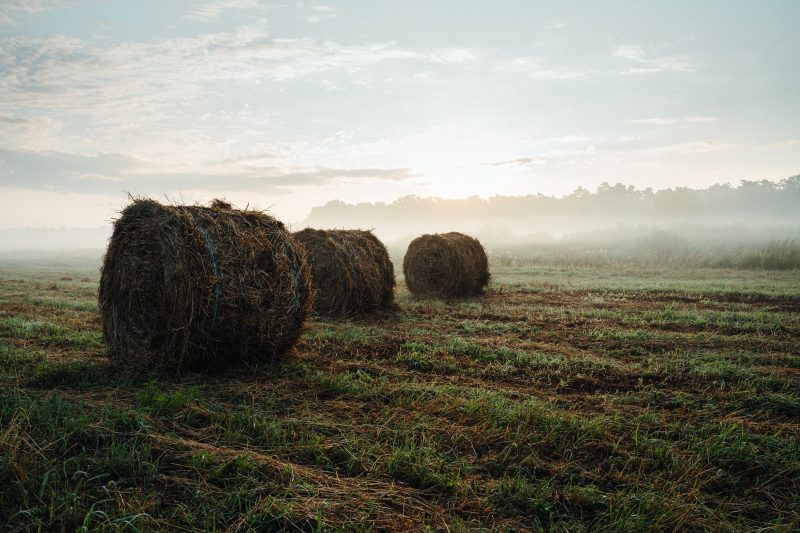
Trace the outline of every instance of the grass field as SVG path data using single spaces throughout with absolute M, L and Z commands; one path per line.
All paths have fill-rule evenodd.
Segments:
M 233 370 L 226 374 L 134 375 L 108 364 L 96 304 L 97 272 L 86 267 L 0 264 L 0 524 L 11 530 L 422 530 L 730 530 L 797 531 L 800 519 L 800 271 L 663 270 L 535 267 L 497 269 L 486 298 L 451 302 L 411 299 L 399 281 L 400 311 L 395 317 L 365 322 L 315 322 L 284 364 Z

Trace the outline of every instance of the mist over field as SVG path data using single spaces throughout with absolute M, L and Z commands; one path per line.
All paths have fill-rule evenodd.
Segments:
M 409 242 L 417 235 L 458 230 L 474 235 L 480 239 L 494 261 L 509 263 L 537 261 L 559 261 L 594 264 L 612 261 L 647 262 L 685 262 L 706 266 L 729 267 L 758 267 L 767 266 L 756 257 L 769 247 L 782 250 L 783 260 L 773 265 L 777 268 L 800 268 L 800 174 L 777 181 L 742 181 L 739 185 L 721 184 L 702 189 L 682 187 L 659 190 L 636 188 L 630 185 L 604 183 L 593 192 L 581 187 L 564 197 L 542 195 L 477 197 L 462 199 L 408 196 L 389 202 L 348 202 L 337 200 L 312 208 L 306 219 L 289 223 L 294 230 L 306 227 L 371 229 L 386 242 L 395 261 L 399 263 Z M 0 254 L 25 252 L 32 257 L 57 253 L 98 259 L 111 231 L 110 226 L 91 229 L 0 229 Z
M 774 241 L 800 238 L 800 175 L 778 181 L 744 181 L 738 186 L 716 185 L 706 189 L 679 188 L 656 191 L 651 189 L 639 190 L 632 186 L 603 184 L 594 192 L 582 188 L 565 197 L 552 197 L 541 195 L 515 196 L 497 196 L 487 199 L 475 197 L 462 200 L 434 198 L 405 197 L 388 204 L 331 202 L 313 210 L 304 224 L 322 227 L 354 227 L 372 228 L 396 247 L 401 247 L 419 233 L 444 232 L 454 229 L 475 234 L 493 253 L 512 252 L 522 255 L 535 255 L 559 245 L 590 249 L 605 249 L 632 242 L 638 243 L 641 253 L 660 247 L 689 248 L 693 246 L 730 247 L 759 245 Z

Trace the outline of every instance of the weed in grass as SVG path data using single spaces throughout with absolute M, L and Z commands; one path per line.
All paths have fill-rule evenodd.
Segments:
M 440 352 L 433 346 L 423 343 L 411 341 L 403 344 L 394 360 L 411 370 L 421 372 L 428 372 L 451 373 L 455 371 L 457 367 L 455 359 L 445 352 Z
M 234 482 L 243 477 L 247 477 L 253 474 L 258 468 L 258 464 L 246 455 L 240 455 L 220 463 L 212 471 L 210 477 L 213 480 L 217 480 L 225 482 L 233 481 Z
M 454 472 L 448 460 L 429 446 L 419 444 L 413 439 L 406 438 L 394 445 L 385 460 L 386 471 L 390 477 L 420 489 L 430 489 L 445 493 L 453 493 L 460 487 L 458 472 Z
M 540 531 L 549 531 L 553 530 L 557 506 L 555 499 L 556 494 L 550 482 L 543 480 L 533 483 L 522 477 L 505 477 L 497 483 L 491 495 L 491 500 L 495 508 L 512 516 L 517 515 L 525 516 L 529 522 L 529 526 Z
M 310 332 L 308 339 L 311 341 L 320 341 L 324 343 L 337 345 L 349 348 L 349 347 L 369 345 L 370 341 L 382 338 L 385 334 L 386 330 L 378 328 L 351 323 L 343 327 L 340 325 L 325 325 Z
M 5 344 L 0 340 L 0 376 L 18 384 L 23 379 L 27 380 L 32 372 L 44 365 L 46 360 L 46 355 L 40 352 L 28 349 L 26 350 Z
M 290 442 L 294 430 L 290 425 L 275 419 L 244 412 L 233 412 L 220 416 L 220 438 L 227 442 L 243 442 L 267 448 L 285 446 Z
M 13 317 L 0 321 L 0 337 L 29 339 L 47 345 L 63 345 L 78 348 L 98 348 L 102 346 L 102 334 L 97 330 L 78 331 L 61 327 L 48 321 L 23 319 L 18 317 Z
M 310 382 L 316 384 L 319 388 L 322 397 L 338 396 L 346 394 L 359 395 L 366 393 L 370 389 L 370 385 L 373 379 L 370 375 L 360 370 L 353 372 L 347 371 L 335 374 L 329 374 L 319 373 L 307 376 Z
M 107 373 L 107 365 L 91 361 L 78 361 L 63 363 L 55 363 L 42 361 L 35 370 L 30 381 L 30 386 L 45 389 L 52 389 L 60 387 L 76 389 L 88 389 L 106 386 L 115 380 Z
M 755 396 L 749 396 L 742 399 L 738 402 L 741 407 L 757 413 L 768 413 L 787 417 L 800 419 L 800 400 L 796 394 L 782 393 L 765 393 Z
M 36 306 L 68 310 L 74 310 L 89 313 L 98 313 L 98 306 L 96 301 L 77 301 L 43 297 L 31 298 L 29 302 Z
M 163 390 L 154 382 L 150 382 L 138 393 L 137 398 L 139 407 L 148 413 L 159 416 L 168 417 L 173 417 L 191 404 L 197 403 L 199 399 L 199 392 L 197 388 L 191 387 L 185 390 L 177 390 L 171 393 Z

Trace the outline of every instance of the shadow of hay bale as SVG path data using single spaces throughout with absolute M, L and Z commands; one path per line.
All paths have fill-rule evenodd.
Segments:
M 394 293 L 395 282 L 393 265 L 384 244 L 369 231 L 357 230 L 319 230 L 308 228 L 293 234 L 294 238 L 305 247 L 306 253 L 312 272 L 312 280 L 315 293 L 314 312 L 320 317 L 356 317 L 382 311 L 395 310 Z
M 104 337 L 113 360 L 141 368 L 197 369 L 220 367 L 242 362 L 274 360 L 293 346 L 303 329 L 312 299 L 310 272 L 303 250 L 294 241 L 281 222 L 262 212 L 238 210 L 221 201 L 215 201 L 210 207 L 163 205 L 150 199 L 135 199 L 115 222 L 112 236 L 103 262 L 98 296 Z
M 457 232 L 441 234 L 428 234 L 415 238 L 409 245 L 403 261 L 403 271 L 406 284 L 410 292 L 417 296 L 428 296 L 449 298 L 480 295 L 488 284 L 490 276 L 487 257 L 483 247 L 477 239 Z

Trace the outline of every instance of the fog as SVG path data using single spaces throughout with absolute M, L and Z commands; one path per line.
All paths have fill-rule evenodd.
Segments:
M 349 203 L 335 200 L 313 209 L 307 219 L 288 223 L 294 231 L 305 227 L 372 229 L 386 244 L 395 260 L 399 260 L 410 240 L 423 233 L 459 231 L 479 237 L 495 261 L 510 263 L 543 260 L 591 263 L 615 260 L 684 261 L 689 260 L 715 266 L 733 266 L 772 243 L 789 243 L 793 248 L 800 239 L 800 174 L 778 181 L 744 181 L 737 185 L 717 185 L 703 189 L 678 188 L 654 191 L 621 184 L 602 184 L 595 192 L 580 188 L 570 195 L 559 197 L 545 195 L 478 197 L 457 200 L 428 197 L 407 196 L 390 203 Z M 111 229 L 107 226 L 90 229 L 0 229 L 0 253 L 6 257 L 20 257 L 43 252 L 53 257 L 75 255 L 100 258 Z
M 522 260 L 558 254 L 590 254 L 594 257 L 629 259 L 645 257 L 658 260 L 713 253 L 719 256 L 761 247 L 770 243 L 800 239 L 800 175 L 777 181 L 745 181 L 736 186 L 717 185 L 704 189 L 639 190 L 623 184 L 603 184 L 595 191 L 580 189 L 565 197 L 535 195 L 449 200 L 434 198 L 405 197 L 388 204 L 331 202 L 313 210 L 304 224 L 314 227 L 371 228 L 387 243 L 394 256 L 401 256 L 408 242 L 417 235 L 428 232 L 460 231 L 477 236 L 495 257 L 509 256 Z
M 23 255 L 32 252 L 60 252 L 83 251 L 87 253 L 93 253 L 103 249 L 111 233 L 111 225 L 95 228 L 40 228 L 0 229 L 0 253 Z

